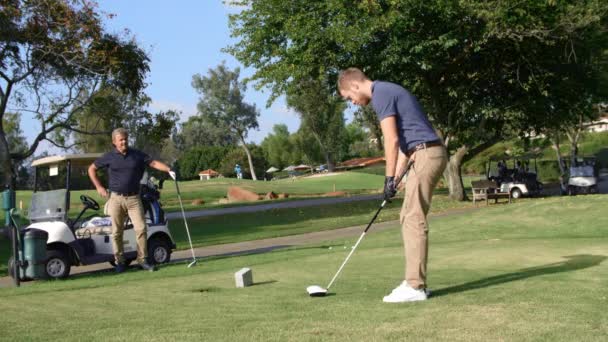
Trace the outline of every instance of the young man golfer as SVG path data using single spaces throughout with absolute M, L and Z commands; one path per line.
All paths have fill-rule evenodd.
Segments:
M 340 73 L 338 84 L 339 91 L 342 97 L 356 105 L 367 106 L 370 102 L 378 117 L 383 135 L 386 164 L 384 195 L 386 200 L 394 197 L 397 191 L 395 184 L 395 175 L 400 175 L 409 159 L 415 161 L 405 183 L 405 198 L 400 215 L 406 260 L 405 280 L 388 295 L 383 298 L 383 302 L 396 303 L 427 300 L 426 288 L 428 244 L 428 225 L 426 217 L 430 208 L 433 191 L 447 164 L 447 152 L 415 96 L 399 85 L 387 82 L 370 80 L 362 71 L 356 68 L 349 68 Z
M 137 240 L 137 261 L 142 269 L 155 272 L 155 267 L 147 262 L 147 227 L 145 221 L 143 207 L 139 193 L 140 187 L 140 181 L 147 166 L 169 173 L 171 179 L 176 179 L 175 173 L 165 164 L 152 158 L 140 151 L 128 147 L 128 131 L 120 127 L 112 132 L 112 142 L 114 149 L 100 157 L 91 164 L 88 170 L 88 174 L 98 193 L 104 198 L 108 198 L 108 210 L 112 223 L 112 243 L 116 265 L 115 272 L 120 273 L 125 270 L 123 236 L 125 220 L 127 216 L 131 219 Z M 109 169 L 109 191 L 103 186 L 96 173 L 97 169 Z

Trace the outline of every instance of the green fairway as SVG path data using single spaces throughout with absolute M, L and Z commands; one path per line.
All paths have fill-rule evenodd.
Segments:
M 164 267 L 157 273 L 131 271 L 121 275 L 101 274 L 77 276 L 65 281 L 38 283 L 18 289 L 0 289 L 0 300 L 2 340 L 53 340 L 242 341 L 392 341 L 415 340 L 486 341 L 522 340 L 603 341 L 608 337 L 608 317 L 605 313 L 608 297 L 605 280 L 608 276 L 608 217 L 604 213 L 608 195 L 540 199 L 431 219 L 429 282 L 434 294 L 427 302 L 391 305 L 382 303 L 381 298 L 400 282 L 403 274 L 402 242 L 398 229 L 369 233 L 326 298 L 309 298 L 305 291 L 306 286 L 316 284 L 325 286 L 343 260 L 356 237 L 256 255 L 208 258 L 189 270 L 184 263 Z M 252 267 L 256 286 L 244 289 L 235 289 L 233 273 L 242 267 Z
M 290 198 L 300 198 L 321 197 L 330 192 L 341 191 L 349 195 L 380 193 L 384 177 L 372 174 L 348 172 L 334 174 L 317 177 L 307 177 L 295 179 L 285 179 L 274 181 L 263 181 L 241 180 L 230 178 L 213 179 L 206 181 L 192 181 L 180 182 L 180 189 L 185 209 L 190 210 L 228 206 L 251 205 L 247 202 L 224 205 L 217 203 L 220 199 L 225 197 L 230 186 L 238 186 L 260 194 L 265 194 L 272 191 L 277 194 L 284 193 L 289 194 Z M 179 203 L 174 181 L 166 181 L 161 192 L 161 201 L 166 211 L 179 211 Z M 102 205 L 106 202 L 99 196 L 95 190 L 73 191 L 70 198 L 70 215 L 75 217 L 82 207 L 79 197 L 82 193 L 94 198 Z M 17 191 L 16 198 L 16 205 L 19 209 L 20 201 L 25 211 L 30 206 L 32 191 Z M 193 205 L 192 200 L 201 199 L 206 202 L 202 205 Z M 0 220 L 4 220 L 4 211 L 0 211 Z
M 201 218 L 189 219 L 189 226 L 193 243 L 195 247 L 283 236 L 340 228 L 368 223 L 380 204 L 379 200 L 373 200 L 312 207 L 275 209 L 261 212 L 211 216 Z M 169 226 L 178 249 L 188 249 L 189 245 L 184 225 L 181 219 L 170 220 Z M 463 202 L 451 201 L 444 195 L 436 195 L 434 199 L 432 213 L 441 212 L 452 209 L 472 206 L 471 202 Z M 380 222 L 398 219 L 399 211 L 403 200 L 397 197 L 392 203 L 387 205 L 376 221 Z M 7 260 L 10 255 L 8 251 L 9 244 L 0 238 L 0 276 L 5 276 Z M 7 245 L 3 252 L 3 244 Z

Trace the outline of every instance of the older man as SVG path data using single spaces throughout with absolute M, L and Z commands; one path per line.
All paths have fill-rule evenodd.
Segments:
M 117 128 L 112 133 L 112 142 L 114 149 L 100 157 L 91 164 L 88 170 L 88 174 L 101 197 L 108 198 L 108 210 L 112 223 L 112 240 L 117 274 L 125 271 L 123 237 L 125 220 L 127 216 L 131 219 L 137 240 L 137 261 L 142 269 L 155 272 L 155 267 L 147 262 L 147 227 L 145 221 L 143 207 L 139 194 L 140 181 L 147 166 L 166 172 L 175 180 L 175 173 L 165 164 L 152 158 L 139 150 L 128 148 L 128 132 L 123 128 Z M 101 183 L 96 173 L 97 169 L 109 169 L 109 184 L 107 190 Z
M 427 300 L 426 286 L 428 243 L 428 226 L 426 217 L 430 208 L 433 191 L 447 164 L 447 152 L 415 96 L 399 85 L 382 81 L 371 81 L 360 69 L 350 68 L 340 73 L 338 84 L 339 91 L 342 97 L 356 105 L 365 106 L 371 103 L 379 119 L 383 136 L 386 161 L 386 173 L 384 191 L 385 199 L 388 200 L 396 194 L 395 175 L 402 172 L 408 159 L 416 160 L 408 176 L 405 186 L 405 198 L 400 217 L 406 258 L 405 280 L 388 295 L 383 298 L 384 302 L 395 303 Z

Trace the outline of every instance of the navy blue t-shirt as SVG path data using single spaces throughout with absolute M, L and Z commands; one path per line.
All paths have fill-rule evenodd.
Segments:
M 439 139 L 421 106 L 415 96 L 414 96 L 404 88 L 396 84 L 382 81 L 374 81 L 372 87 L 372 94 L 371 103 L 380 121 L 389 116 L 396 116 L 396 121 L 398 130 L 400 149 L 404 153 L 418 144 L 425 142 L 437 141 Z
M 115 149 L 113 151 L 106 153 L 94 162 L 95 166 L 99 169 L 107 168 L 109 171 L 109 184 L 108 188 L 113 192 L 124 193 L 134 193 L 139 192 L 140 181 L 147 166 L 151 163 L 153 159 L 143 152 L 128 147 L 126 155 L 123 155 Z

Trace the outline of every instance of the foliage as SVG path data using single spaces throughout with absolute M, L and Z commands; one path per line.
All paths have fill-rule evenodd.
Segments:
M 149 70 L 147 54 L 132 40 L 105 32 L 101 14 L 97 12 L 95 2 L 89 1 L 82 2 L 65 0 L 35 1 L 13 0 L 3 2 L 0 11 L 0 118 L 4 117 L 8 109 L 13 112 L 31 112 L 41 125 L 40 131 L 26 151 L 22 152 L 10 151 L 7 146 L 5 132 L 0 129 L 0 165 L 3 183 L 12 183 L 12 162 L 23 160 L 33 154 L 41 141 L 47 140 L 62 146 L 61 135 L 58 130 L 79 131 L 75 115 L 103 85 L 109 85 L 130 94 L 139 94 L 145 86 L 145 75 Z
M 199 74 L 193 75 L 192 85 L 197 92 L 202 96 L 199 100 L 197 107 L 200 115 L 207 118 L 214 124 L 219 127 L 226 127 L 240 142 L 247 155 L 250 171 L 254 180 L 256 179 L 252 157 L 245 140 L 250 129 L 256 129 L 259 127 L 257 119 L 260 114 L 256 107 L 243 101 L 246 88 L 246 83 L 239 81 L 240 69 L 230 70 L 222 63 L 214 69 L 209 69 L 207 76 L 203 76 Z
M 226 146 L 201 146 L 192 148 L 186 151 L 179 160 L 180 178 L 185 180 L 188 179 L 198 179 L 198 173 L 203 170 L 212 169 L 219 172 L 220 168 L 226 157 L 234 148 Z
M 344 160 L 356 158 L 377 156 L 382 154 L 381 150 L 379 151 L 376 144 L 370 142 L 370 134 L 364 130 L 358 121 L 353 121 L 345 127 L 345 130 L 342 155 Z
M 226 177 L 236 177 L 236 174 L 234 170 L 236 164 L 240 164 L 244 179 L 253 179 L 253 174 L 250 168 L 246 167 L 248 159 L 247 155 L 243 149 L 234 148 L 223 156 L 218 172 Z M 248 144 L 247 148 L 250 151 L 255 174 L 264 175 L 265 171 L 269 166 L 264 157 L 264 151 L 260 146 L 253 144 Z
M 582 101 L 589 101 L 591 93 L 600 88 L 591 86 L 598 73 L 605 73 L 606 19 L 608 4 L 604 1 L 526 1 L 514 3 L 506 1 L 415 1 L 409 0 L 348 2 L 339 0 L 290 2 L 272 0 L 236 1 L 244 10 L 230 16 L 230 29 L 237 42 L 226 50 L 247 66 L 257 70 L 251 78 L 258 88 L 268 87 L 274 97 L 297 92 L 303 81 L 326 79 L 333 84 L 340 69 L 352 66 L 360 67 L 373 79 L 383 79 L 404 85 L 419 98 L 450 151 L 451 157 L 447 173 L 455 198 L 464 198 L 460 170 L 462 161 L 496 142 L 534 127 L 547 127 L 542 119 L 556 120 L 548 114 L 545 98 L 557 99 L 560 93 L 566 95 L 560 103 L 571 116 L 580 102 L 568 100 L 578 98 Z M 564 93 L 574 89 L 570 96 Z
M 342 100 L 332 95 L 329 84 L 322 80 L 303 80 L 299 85 L 298 89 L 287 94 L 287 102 L 288 106 L 296 110 L 301 119 L 301 125 L 307 128 L 313 135 L 319 144 L 325 157 L 325 161 L 330 171 L 334 170 L 336 161 L 341 159 L 341 155 L 344 136 L 344 111 L 346 106 Z
M 296 150 L 293 141 L 286 125 L 284 124 L 277 124 L 273 126 L 273 132 L 268 134 L 261 143 L 261 148 L 263 149 L 265 158 L 268 161 L 269 165 L 277 168 L 281 170 L 286 167 L 293 164 L 299 164 L 300 160 L 299 155 Z
M 238 141 L 237 137 L 225 126 L 220 122 L 212 122 L 208 116 L 200 115 L 194 115 L 196 116 L 189 117 L 187 121 L 181 125 L 181 129 L 177 138 L 179 148 L 184 151 L 195 147 L 206 146 L 229 146 L 236 145 Z

